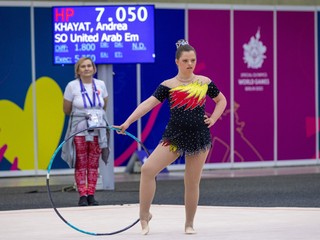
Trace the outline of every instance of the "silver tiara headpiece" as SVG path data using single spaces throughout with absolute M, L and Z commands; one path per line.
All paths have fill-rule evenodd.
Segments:
M 188 41 L 187 41 L 183 39 L 179 40 L 176 42 L 176 47 L 179 48 L 181 46 L 185 45 L 189 45 Z

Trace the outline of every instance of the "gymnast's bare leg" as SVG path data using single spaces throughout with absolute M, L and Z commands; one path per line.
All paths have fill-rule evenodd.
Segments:
M 193 225 L 199 199 L 199 189 L 201 177 L 202 172 L 204 164 L 208 155 L 209 150 L 206 151 L 198 153 L 200 154 L 185 156 L 185 173 L 184 177 L 185 191 L 185 212 L 186 216 L 185 227 L 185 234 L 195 234 L 196 232 Z
M 140 190 L 139 196 L 140 200 L 140 221 L 142 229 L 141 234 L 146 235 L 149 231 L 149 226 L 148 224 L 152 217 L 150 210 L 151 205 L 155 194 L 156 186 L 156 182 L 155 178 L 162 170 L 176 160 L 179 155 L 175 152 L 170 151 L 170 147 L 159 144 L 149 157 L 147 161 L 143 164 L 141 169 Z

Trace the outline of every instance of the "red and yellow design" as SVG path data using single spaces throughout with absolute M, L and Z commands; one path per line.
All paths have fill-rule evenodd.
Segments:
M 179 86 L 170 90 L 171 102 L 171 108 L 177 107 L 180 108 L 180 107 L 185 106 L 185 110 L 190 109 L 192 110 L 198 106 L 202 106 L 205 102 L 206 98 L 206 93 L 208 88 L 208 84 L 203 84 L 197 81 L 194 82 L 187 85 L 185 85 Z
M 173 144 L 168 140 L 164 140 L 166 141 L 163 141 L 162 145 L 165 146 L 169 146 L 169 150 L 172 152 L 176 152 L 178 148 L 177 147 L 177 146 Z

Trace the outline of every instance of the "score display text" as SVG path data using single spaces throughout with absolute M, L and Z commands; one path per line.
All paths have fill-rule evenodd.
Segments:
M 143 63 L 154 62 L 155 57 L 154 50 L 154 5 L 137 5 L 119 6 L 112 5 L 108 6 L 82 6 L 52 7 L 53 25 L 53 40 L 54 50 L 53 59 L 54 64 L 74 64 L 82 57 L 89 57 L 97 64 L 130 63 Z

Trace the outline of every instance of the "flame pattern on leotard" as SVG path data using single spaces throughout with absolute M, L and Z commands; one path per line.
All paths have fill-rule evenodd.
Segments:
M 207 84 L 203 84 L 197 81 L 196 81 L 187 85 L 183 85 L 173 88 L 170 90 L 170 94 L 171 108 L 179 107 L 185 106 L 185 110 L 190 109 L 192 110 L 198 106 L 203 106 L 206 100 L 206 94 L 208 89 L 208 85 Z

